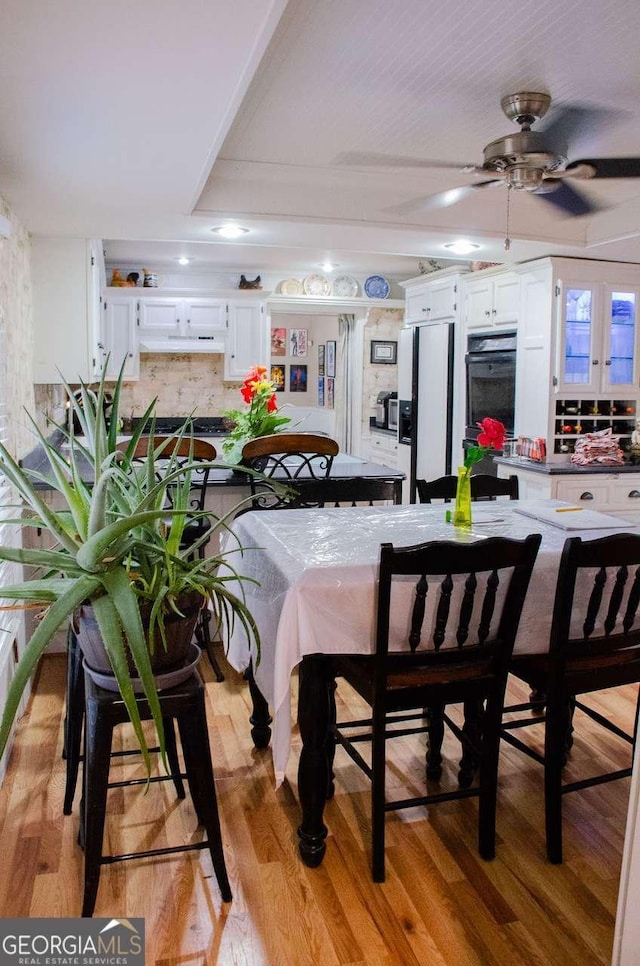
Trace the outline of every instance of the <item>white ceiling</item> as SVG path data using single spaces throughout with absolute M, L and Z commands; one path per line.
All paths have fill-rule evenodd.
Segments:
M 568 219 L 537 197 L 503 188 L 474 192 L 455 206 L 437 209 L 418 206 L 407 215 L 388 210 L 471 180 L 455 168 L 368 167 L 339 164 L 342 152 L 372 152 L 434 161 L 481 164 L 484 145 L 518 129 L 501 112 L 500 97 L 521 90 L 543 90 L 554 98 L 545 124 L 557 109 L 581 104 L 604 110 L 607 122 L 596 125 L 570 144 L 569 159 L 640 155 L 640 76 L 637 69 L 640 11 L 638 0 L 524 0 L 510 5 L 501 0 L 447 0 L 220 0 L 140 0 L 134 5 L 117 0 L 101 7 L 76 0 L 3 1 L 0 14 L 0 193 L 32 233 L 103 238 L 111 259 L 166 268 L 177 254 L 195 258 L 190 270 L 313 271 L 327 257 L 339 263 L 343 271 L 385 271 L 396 276 L 414 276 L 420 260 L 445 257 L 442 243 L 463 235 L 483 244 L 475 257 L 484 261 L 515 261 L 550 253 L 640 261 L 640 179 L 600 180 L 580 186 L 605 209 L 589 216 Z M 214 241 L 211 227 L 235 219 L 251 230 L 245 242 Z M 509 193 L 511 252 L 503 251 Z

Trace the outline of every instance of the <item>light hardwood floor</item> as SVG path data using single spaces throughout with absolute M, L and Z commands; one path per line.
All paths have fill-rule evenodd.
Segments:
M 203 662 L 207 685 L 209 722 L 226 857 L 234 898 L 230 905 L 222 905 L 207 852 L 123 863 L 103 868 L 95 913 L 99 917 L 146 917 L 147 964 L 219 964 L 239 966 L 397 966 L 426 966 L 606 964 L 610 962 L 629 785 L 628 779 L 565 796 L 565 862 L 561 867 L 547 864 L 544 847 L 541 768 L 524 756 L 502 745 L 497 858 L 487 864 L 476 852 L 476 799 L 391 814 L 387 821 L 387 882 L 376 886 L 370 877 L 368 782 L 340 750 L 336 757 L 336 795 L 324 814 L 330 829 L 326 858 L 320 869 L 308 870 L 297 857 L 296 754 L 292 755 L 285 785 L 275 792 L 270 752 L 254 750 L 249 733 L 247 688 L 240 676 L 226 667 L 227 681 L 217 685 Z M 64 679 L 64 656 L 46 658 L 28 714 L 23 718 L 0 797 L 0 916 L 79 916 L 83 873 L 82 853 L 77 844 L 78 809 L 63 817 L 64 764 L 61 758 Z M 170 783 L 154 784 L 145 797 L 138 788 L 111 791 L 107 835 L 109 851 L 126 851 L 199 838 L 190 798 L 178 803 Z M 582 718 L 570 768 L 577 773 L 583 764 L 626 762 L 630 750 Z M 420 787 L 424 737 L 394 743 L 411 786 Z M 631 727 L 636 688 L 626 688 L 597 700 L 626 727 Z M 448 739 L 448 779 L 455 775 L 458 748 Z M 390 767 L 390 782 L 400 783 L 400 770 Z M 360 710 L 351 693 L 347 712 Z M 128 776 L 139 766 L 128 764 Z

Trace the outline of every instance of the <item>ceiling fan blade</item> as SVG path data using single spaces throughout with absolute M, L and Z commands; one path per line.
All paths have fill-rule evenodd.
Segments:
M 595 212 L 600 209 L 599 205 L 574 188 L 564 180 L 545 179 L 542 187 L 532 194 L 560 209 L 567 215 L 580 216 Z
M 591 139 L 613 124 L 618 123 L 626 117 L 626 112 L 614 109 L 608 109 L 587 105 L 570 105 L 551 110 L 549 119 L 546 123 L 542 123 L 535 128 L 545 136 L 545 143 L 558 152 L 566 156 L 571 146 L 576 145 L 587 139 Z
M 570 171 L 580 165 L 590 165 L 595 171 L 594 178 L 640 178 L 640 157 L 620 157 L 618 158 L 582 159 L 572 162 L 566 166 L 566 171 Z
M 403 156 L 397 156 L 363 152 L 342 152 L 334 158 L 333 164 L 340 165 L 349 165 L 367 167 L 384 166 L 389 167 L 436 168 L 463 171 L 479 171 L 483 169 L 476 169 L 476 165 L 454 162 L 429 160 Z
M 387 212 L 399 215 L 408 215 L 420 212 L 448 207 L 461 201 L 479 188 L 493 187 L 504 184 L 503 178 L 499 178 L 457 187 L 438 193 L 413 199 L 400 205 L 383 209 Z

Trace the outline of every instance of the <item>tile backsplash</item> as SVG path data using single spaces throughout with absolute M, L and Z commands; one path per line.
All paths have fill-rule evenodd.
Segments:
M 169 416 L 187 416 L 194 412 L 201 416 L 216 416 L 226 409 L 239 408 L 242 402 L 237 382 L 224 382 L 224 356 L 220 354 L 143 354 L 140 359 L 140 381 L 125 383 L 121 398 L 121 413 L 123 417 L 142 415 L 152 399 L 157 398 L 156 415 Z

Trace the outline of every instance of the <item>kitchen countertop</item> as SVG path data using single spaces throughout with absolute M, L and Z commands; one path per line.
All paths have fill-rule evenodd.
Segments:
M 495 456 L 494 462 L 514 470 L 524 470 L 544 475 L 572 475 L 577 476 L 591 474 L 617 474 L 640 473 L 640 466 L 629 463 L 608 466 L 598 465 L 580 466 L 569 462 L 563 463 L 541 463 L 518 457 L 501 457 Z
M 334 460 L 330 476 L 337 479 L 361 477 L 399 481 L 405 480 L 406 476 L 404 472 L 366 461 L 346 453 L 339 453 Z M 208 485 L 212 487 L 248 487 L 248 481 L 231 468 L 226 466 L 220 457 L 220 464 L 210 471 Z M 38 445 L 18 462 L 25 469 L 44 474 L 50 472 L 48 461 L 42 446 Z M 79 460 L 79 467 L 82 479 L 86 482 L 92 482 L 93 477 L 89 466 L 86 462 Z M 50 442 L 58 448 L 64 439 L 63 434 L 57 431 L 50 438 Z M 36 480 L 32 483 L 36 489 L 47 491 L 53 488 L 46 483 Z M 197 432 L 197 438 L 209 438 L 216 434 Z M 168 426 L 164 431 L 169 432 Z
M 379 434 L 391 437 L 397 440 L 398 432 L 397 428 L 392 429 L 388 429 L 379 427 L 375 424 L 375 417 L 370 417 L 369 428 L 370 432 Z

